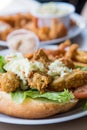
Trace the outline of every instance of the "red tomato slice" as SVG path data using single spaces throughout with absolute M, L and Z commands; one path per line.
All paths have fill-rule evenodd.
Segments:
M 87 98 L 87 85 L 84 85 L 84 86 L 77 88 L 74 92 L 74 96 L 77 98 Z

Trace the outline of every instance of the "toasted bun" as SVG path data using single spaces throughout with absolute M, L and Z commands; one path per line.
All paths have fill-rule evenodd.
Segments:
M 73 107 L 77 103 L 77 99 L 75 99 L 72 101 L 68 103 L 55 103 L 46 101 L 36 100 L 30 99 L 26 99 L 22 104 L 18 104 L 14 102 L 11 98 L 10 94 L 9 94 L 5 92 L 0 91 L 0 113 L 3 113 L 11 116 L 23 118 L 43 118 L 53 115 L 58 114 L 58 113 L 67 111 Z

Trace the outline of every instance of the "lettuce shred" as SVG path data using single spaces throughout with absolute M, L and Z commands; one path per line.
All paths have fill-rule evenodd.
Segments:
M 4 68 L 2 67 L 4 66 L 6 62 L 5 63 L 5 58 L 2 56 L 0 56 L 0 71 L 1 73 L 5 72 Z
M 55 102 L 55 101 L 61 103 L 69 102 L 69 101 L 75 97 L 73 96 L 72 92 L 69 92 L 69 91 L 65 89 L 63 92 L 46 92 L 42 94 L 40 94 L 40 92 L 36 90 L 29 90 L 22 92 L 24 91 L 19 91 L 19 90 L 15 92 L 12 92 L 11 95 L 12 99 L 17 103 L 22 103 L 26 98 L 39 99 L 45 99 L 50 101 Z

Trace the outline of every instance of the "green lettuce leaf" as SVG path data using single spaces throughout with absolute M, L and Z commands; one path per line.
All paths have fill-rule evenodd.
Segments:
M 83 67 L 79 65 L 76 65 L 75 68 L 79 68 L 82 69 Z
M 5 63 L 5 58 L 2 56 L 0 56 L 0 71 L 1 73 L 5 72 L 4 68 L 3 67 Z
M 87 67 L 84 67 L 80 70 L 87 71 Z
M 86 110 L 87 110 L 87 99 L 84 99 L 83 102 L 83 109 Z
M 78 65 L 76 65 L 75 68 L 78 68 L 84 71 L 87 71 L 87 66 L 83 67 Z
M 13 92 L 12 91 L 11 96 L 14 102 L 15 101 L 17 103 L 22 103 L 25 99 L 27 97 L 24 97 L 24 92 L 20 91 L 15 91 L 17 92 Z
M 11 93 L 11 96 L 13 100 L 17 103 L 22 103 L 26 98 L 39 99 L 47 99 L 47 100 L 55 102 L 56 101 L 60 103 L 68 102 L 72 99 L 74 98 L 73 94 L 67 90 L 65 90 L 62 92 L 46 92 L 42 94 L 39 93 L 41 92 L 34 90 L 29 90 L 25 91 L 24 92 L 22 91 L 18 91 Z
M 84 110 L 87 110 L 87 100 L 84 106 Z

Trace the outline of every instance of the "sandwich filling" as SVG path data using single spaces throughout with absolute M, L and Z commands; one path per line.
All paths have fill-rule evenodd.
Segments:
M 69 102 L 71 101 L 72 102 L 75 97 L 74 98 L 73 92 L 72 90 L 78 87 L 87 83 L 87 72 L 79 69 L 73 68 L 73 62 L 67 59 L 62 59 L 62 58 L 54 60 L 50 60 L 44 52 L 43 50 L 39 50 L 33 55 L 32 59 L 29 59 L 25 57 L 20 53 L 18 53 L 6 56 L 6 57 L 1 56 L 0 59 L 0 90 L 5 92 L 10 93 L 13 100 L 18 103 L 22 103 L 26 98 L 37 100 L 42 100 L 63 103 Z M 71 68 L 70 66 L 71 64 Z

